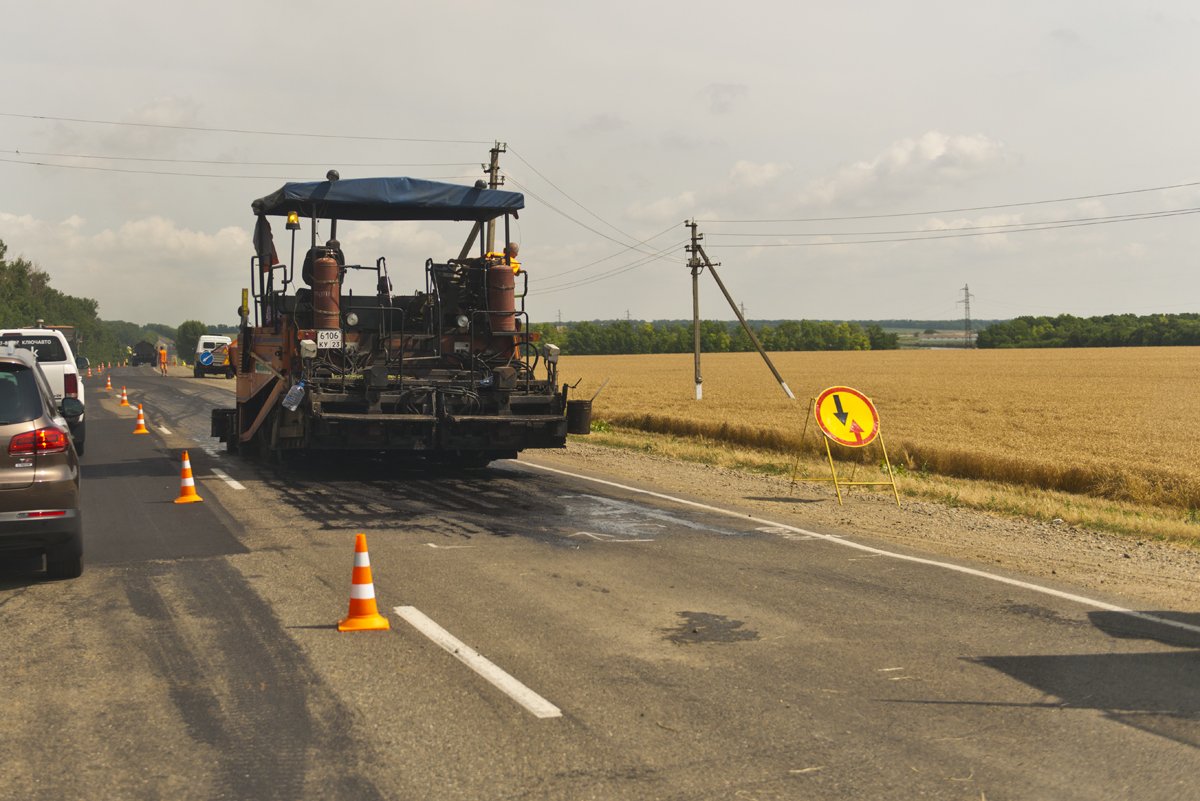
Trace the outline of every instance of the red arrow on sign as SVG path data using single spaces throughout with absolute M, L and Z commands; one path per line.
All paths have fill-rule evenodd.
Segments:
M 858 443 L 862 443 L 864 430 L 856 421 L 852 420 L 849 427 L 851 432 L 854 434 Z

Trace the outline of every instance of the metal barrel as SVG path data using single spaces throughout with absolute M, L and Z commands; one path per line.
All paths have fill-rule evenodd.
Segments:
M 592 400 L 568 400 L 566 413 L 567 421 L 567 433 L 572 434 L 589 434 L 592 414 Z

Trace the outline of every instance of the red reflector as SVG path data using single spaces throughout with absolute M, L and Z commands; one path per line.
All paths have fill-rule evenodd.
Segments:
M 53 453 L 66 451 L 69 441 L 66 433 L 55 427 L 47 427 L 41 429 L 16 435 L 9 441 L 8 454 L 12 456 L 32 455 L 36 452 L 41 453 Z
M 77 374 L 71 373 L 64 374 L 64 395 L 70 397 L 78 397 L 78 378 Z
M 39 511 L 19 513 L 17 517 L 26 519 L 43 518 L 62 517 L 66 515 L 66 510 L 48 510 L 46 511 Z

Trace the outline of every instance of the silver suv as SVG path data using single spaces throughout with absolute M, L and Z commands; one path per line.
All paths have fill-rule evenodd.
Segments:
M 51 328 L 36 328 L 8 329 L 0 330 L 0 350 L 9 343 L 33 352 L 50 386 L 56 401 L 61 401 L 66 398 L 75 398 L 86 406 L 85 389 L 80 371 L 88 368 L 88 360 L 84 357 L 76 358 L 66 337 L 61 331 Z M 77 420 L 70 423 L 70 429 L 77 454 L 83 456 L 86 436 L 85 417 L 81 412 Z
M 0 458 L 0 552 L 29 555 L 45 554 L 47 575 L 52 578 L 74 578 L 82 573 L 82 521 L 79 502 L 80 463 L 69 432 L 69 421 L 83 416 L 83 403 L 77 398 L 68 397 L 56 402 L 50 384 L 31 351 L 0 344 L 0 444 L 5 448 Z

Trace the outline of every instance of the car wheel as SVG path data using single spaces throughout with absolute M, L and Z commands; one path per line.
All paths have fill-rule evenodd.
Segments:
M 82 554 L 69 557 L 52 560 L 48 558 L 46 572 L 48 578 L 57 580 L 78 578 L 82 574 L 83 566 Z
M 59 547 L 47 549 L 46 556 L 46 574 L 49 579 L 68 579 L 80 577 L 83 568 L 82 543 L 81 536 L 77 535 Z

